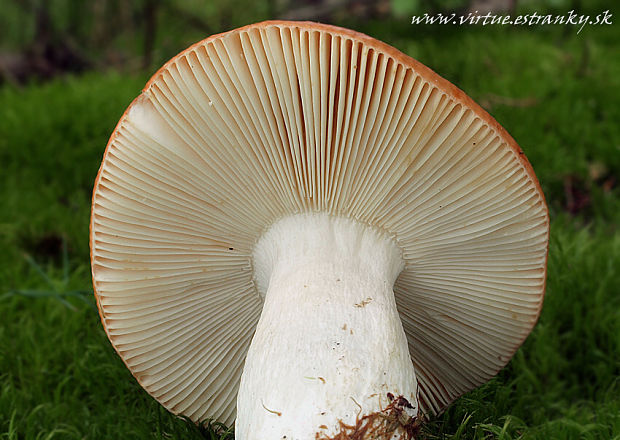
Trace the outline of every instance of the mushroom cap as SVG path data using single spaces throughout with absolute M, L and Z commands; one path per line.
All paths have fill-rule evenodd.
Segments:
M 524 154 L 505 129 L 460 90 L 423 65 L 382 42 L 353 31 L 318 23 L 273 21 L 252 25 L 204 39 L 170 60 L 152 78 L 122 116 L 107 145 L 93 193 L 90 246 L 94 290 L 104 328 L 115 349 L 141 385 L 168 410 L 198 420 L 211 417 L 230 425 L 234 421 L 236 397 L 245 357 L 263 305 L 253 279 L 252 252 L 259 237 L 278 219 L 299 213 L 320 211 L 350 218 L 388 232 L 402 250 L 405 266 L 393 288 L 419 383 L 421 411 L 437 414 L 456 398 L 491 378 L 506 364 L 537 322 L 544 295 L 548 238 L 548 214 L 542 191 Z

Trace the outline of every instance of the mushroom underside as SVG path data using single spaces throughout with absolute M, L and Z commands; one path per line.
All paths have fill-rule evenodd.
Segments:
M 236 421 L 238 397 L 246 421 L 262 411 L 261 428 L 286 417 L 281 405 L 310 415 L 319 404 L 342 412 L 325 423 L 316 415 L 309 416 L 303 432 L 335 437 L 349 429 L 369 430 L 379 418 L 402 433 L 424 414 L 439 412 L 457 397 L 488 380 L 505 365 L 537 321 L 544 292 L 548 237 L 548 213 L 540 186 L 520 148 L 492 118 L 454 86 L 420 64 L 383 43 L 351 31 L 314 23 L 266 22 L 208 38 L 175 57 L 158 72 L 124 114 L 109 141 L 94 189 L 91 222 L 91 260 L 95 293 L 104 328 L 116 351 L 142 386 L 169 410 L 198 421 L 211 417 L 229 425 Z M 360 385 L 333 354 L 345 349 L 359 358 L 348 370 L 370 364 Z M 262 390 L 251 363 L 271 378 L 272 389 Z M 283 297 L 306 298 L 285 310 Z M 239 392 L 241 382 L 263 400 Z M 298 386 L 292 381 L 296 369 L 305 373 Z M 350 382 L 333 386 L 338 371 Z M 267 398 L 281 381 L 279 400 Z M 332 311 L 324 305 L 336 297 L 341 303 Z M 330 374 L 306 370 L 330 365 Z M 328 335 L 322 343 L 314 334 Z M 376 379 L 385 371 L 388 381 Z M 279 322 L 277 329 L 264 323 Z

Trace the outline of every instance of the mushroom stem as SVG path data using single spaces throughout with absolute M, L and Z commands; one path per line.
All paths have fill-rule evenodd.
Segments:
M 417 384 L 405 334 L 396 307 L 392 286 L 404 265 L 399 248 L 391 238 L 370 227 L 352 220 L 321 214 L 306 214 L 285 218 L 276 223 L 261 237 L 254 250 L 255 281 L 264 299 L 263 310 L 245 362 L 237 403 L 236 439 L 261 439 L 311 440 L 336 437 L 344 430 L 362 429 L 378 438 L 408 438 L 405 425 L 417 415 Z M 396 396 L 400 397 L 398 414 L 386 413 L 386 408 L 394 409 Z M 363 435 L 354 438 L 371 438 Z

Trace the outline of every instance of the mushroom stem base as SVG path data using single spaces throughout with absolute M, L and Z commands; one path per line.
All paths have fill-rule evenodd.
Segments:
M 392 239 L 368 226 L 347 219 L 331 217 L 325 214 L 308 214 L 286 218 L 275 224 L 259 241 L 254 251 L 254 265 L 257 287 L 265 296 L 263 311 L 247 356 L 237 400 L 236 437 L 245 440 L 261 439 L 313 440 L 317 438 L 337 438 L 343 427 L 359 425 L 371 415 L 395 408 L 398 399 L 400 419 L 388 424 L 394 429 L 386 439 L 411 438 L 406 428 L 417 415 L 417 383 L 405 336 L 396 307 L 392 285 L 404 265 L 400 252 Z M 361 440 L 369 436 L 356 436 Z

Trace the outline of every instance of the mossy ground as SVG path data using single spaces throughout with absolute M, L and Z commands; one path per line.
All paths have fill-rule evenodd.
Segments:
M 446 77 L 483 105 L 515 138 L 531 161 L 547 197 L 551 214 L 551 236 L 546 299 L 539 323 L 513 359 L 495 379 L 458 400 L 444 414 L 427 422 L 420 435 L 429 439 L 620 439 L 620 214 L 620 58 L 618 25 L 585 28 L 578 36 L 575 30 L 535 28 L 478 28 L 443 30 L 426 30 L 385 22 L 369 22 L 356 28 L 391 43 Z M 199 428 L 167 413 L 137 385 L 106 339 L 92 299 L 88 250 L 88 224 L 92 186 L 108 137 L 121 114 L 146 81 L 148 76 L 93 73 L 80 77 L 59 78 L 46 84 L 0 88 L 0 349 L 0 439 L 74 439 L 219 438 L 210 427 Z

